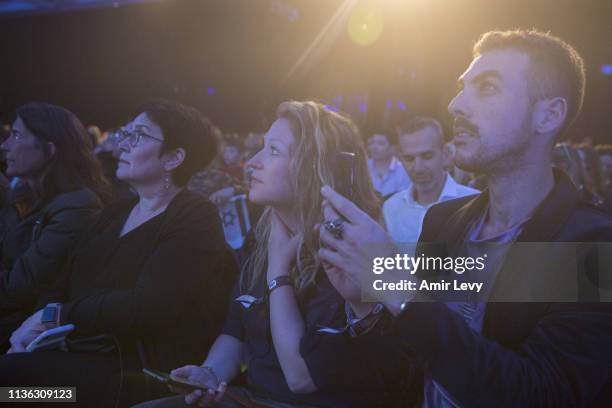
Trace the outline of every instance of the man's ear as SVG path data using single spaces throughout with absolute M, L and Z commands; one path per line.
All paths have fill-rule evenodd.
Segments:
M 568 110 L 568 105 L 566 99 L 562 97 L 555 97 L 553 98 L 543 99 L 536 102 L 534 108 L 533 124 L 535 132 L 538 134 L 558 133 L 566 122 Z
M 184 161 L 186 156 L 186 151 L 182 148 L 177 148 L 172 151 L 164 153 L 165 158 L 164 163 L 164 169 L 167 171 L 172 171 L 181 165 Z

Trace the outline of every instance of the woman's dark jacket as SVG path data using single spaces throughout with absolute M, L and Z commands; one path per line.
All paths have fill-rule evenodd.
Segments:
M 22 220 L 13 204 L 8 203 L 0 209 L 0 341 L 5 345 L 10 335 L 26 317 L 32 313 L 41 293 L 45 292 L 53 285 L 76 242 L 79 234 L 83 232 L 102 208 L 102 203 L 96 194 L 87 188 L 60 194 L 47 202 L 37 202 Z

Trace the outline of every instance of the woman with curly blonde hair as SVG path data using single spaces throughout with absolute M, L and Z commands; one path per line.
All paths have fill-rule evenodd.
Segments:
M 357 128 L 349 118 L 326 109 L 318 103 L 289 101 L 279 105 L 276 120 L 265 136 L 264 147 L 246 163 L 250 181 L 249 200 L 267 206 L 255 230 L 255 245 L 243 267 L 240 280 L 233 293 L 225 326 L 202 366 L 187 366 L 172 371 L 173 376 L 208 387 L 208 392 L 197 390 L 180 397 L 173 397 L 146 403 L 148 407 L 196 405 L 241 406 L 237 401 L 248 406 L 282 407 L 293 406 L 371 406 L 373 396 L 379 398 L 382 392 L 380 378 L 364 359 L 360 343 L 341 333 L 332 335 L 325 327 L 344 327 L 346 323 L 345 303 L 330 283 L 317 253 L 320 247 L 317 227 L 323 220 L 321 188 L 325 185 L 337 187 L 341 181 L 335 169 L 338 152 L 350 152 L 355 154 L 352 200 L 371 216 L 378 217 L 379 204 L 369 177 L 364 147 Z M 226 386 L 239 375 L 243 362 L 247 368 L 247 387 Z

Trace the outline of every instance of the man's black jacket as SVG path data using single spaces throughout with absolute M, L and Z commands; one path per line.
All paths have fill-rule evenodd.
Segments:
M 395 326 L 400 337 L 422 362 L 435 381 L 446 389 L 453 398 L 463 406 L 612 406 L 612 303 L 500 303 L 488 303 L 481 334 L 471 330 L 462 317 L 442 303 L 412 302 L 395 321 Z M 612 242 L 612 219 L 595 208 L 579 201 L 578 193 L 567 177 L 557 173 L 555 188 L 540 205 L 517 238 L 517 242 Z M 427 213 L 419 242 L 457 243 L 465 240 L 470 224 L 483 213 L 489 203 L 486 191 L 481 194 L 452 200 L 433 206 Z M 524 276 L 541 273 L 546 267 L 546 259 L 533 263 Z M 498 275 L 497 280 L 517 271 L 512 271 L 504 265 Z M 578 260 L 579 264 L 586 262 L 587 256 L 583 253 Z M 585 270 L 578 268 L 580 274 Z

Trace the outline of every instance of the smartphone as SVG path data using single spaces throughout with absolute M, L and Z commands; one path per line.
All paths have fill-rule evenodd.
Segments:
M 345 151 L 336 153 L 335 158 L 334 168 L 335 190 L 342 195 L 351 201 L 354 199 L 354 195 L 355 177 L 356 177 L 355 170 L 357 162 L 357 157 L 355 153 Z
M 143 368 L 143 372 L 148 375 L 161 382 L 167 385 L 175 386 L 189 391 L 200 390 L 206 391 L 210 387 L 200 384 L 194 384 L 181 379 L 176 377 L 172 377 L 167 373 L 153 369 Z
M 47 350 L 57 348 L 62 345 L 69 333 L 74 330 L 75 326 L 72 324 L 68 324 L 44 331 L 31 342 L 25 349 L 29 352 Z

